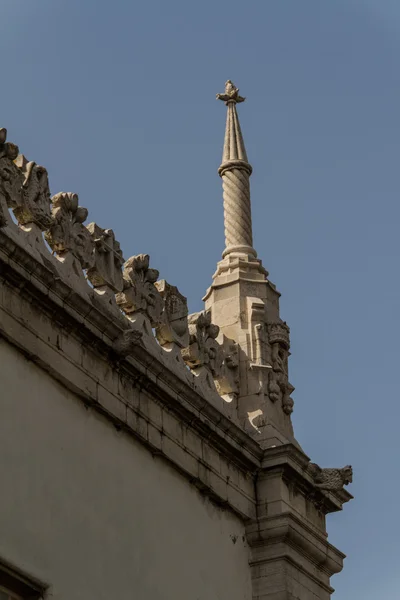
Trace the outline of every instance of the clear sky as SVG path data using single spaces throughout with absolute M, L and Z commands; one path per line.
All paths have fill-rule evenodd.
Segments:
M 324 466 L 354 465 L 354 484 L 349 488 L 356 498 L 342 512 L 328 517 L 329 540 L 348 555 L 343 572 L 332 579 L 336 600 L 396 600 L 400 598 L 399 543 L 399 424 L 400 408 L 398 387 L 400 323 L 399 241 L 400 155 L 400 3 L 396 0 L 203 0 L 199 3 L 188 0 L 2 0 L 0 11 L 1 79 L 1 125 L 9 129 L 9 137 L 27 157 L 48 168 L 52 192 L 75 191 L 89 211 L 89 219 L 115 231 L 126 257 L 149 252 L 153 268 L 188 297 L 191 312 L 202 309 L 202 299 L 223 249 L 222 194 L 217 169 L 220 164 L 226 108 L 214 98 L 230 77 L 248 100 L 238 108 L 250 162 L 254 169 L 251 181 L 255 247 L 282 295 L 281 313 L 292 329 L 291 381 L 296 387 L 294 421 L 296 437 L 312 460 Z

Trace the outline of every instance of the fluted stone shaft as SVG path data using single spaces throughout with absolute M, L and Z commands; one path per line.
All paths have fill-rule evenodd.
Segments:
M 250 191 L 250 184 L 249 179 L 252 169 L 248 161 L 237 113 L 236 108 L 237 99 L 230 99 L 226 101 L 227 107 L 227 117 L 223 155 L 219 173 L 222 179 L 224 208 L 225 248 L 223 256 L 235 252 L 257 255 L 253 248 Z

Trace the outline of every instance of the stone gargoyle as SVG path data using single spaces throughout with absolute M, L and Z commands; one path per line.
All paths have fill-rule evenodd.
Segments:
M 308 467 L 308 472 L 313 477 L 316 487 L 322 490 L 334 491 L 343 489 L 344 485 L 347 485 L 353 481 L 353 472 L 352 468 L 349 464 L 343 468 L 320 468 L 316 463 L 310 463 Z

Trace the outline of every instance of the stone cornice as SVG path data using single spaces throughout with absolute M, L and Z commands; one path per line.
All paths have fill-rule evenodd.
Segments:
M 325 536 L 316 532 L 315 528 L 309 526 L 292 512 L 287 512 L 269 517 L 258 518 L 257 523 L 252 524 L 247 527 L 247 540 L 252 548 L 259 548 L 258 560 L 263 561 L 267 559 L 277 559 L 287 555 L 292 556 L 292 548 L 307 556 L 314 565 L 326 572 L 329 577 L 341 571 L 343 567 L 343 561 L 346 556 L 328 542 Z
M 326 514 L 342 510 L 343 504 L 354 498 L 346 489 L 330 491 L 322 490 L 317 488 L 313 479 L 307 470 L 310 460 L 310 458 L 292 444 L 288 444 L 265 450 L 259 477 L 264 473 L 275 471 L 282 472 L 284 477 L 291 485 L 295 485 L 304 492 L 305 496 L 311 500 Z
M 122 356 L 115 351 L 116 343 L 126 329 L 127 322 L 124 315 L 104 309 L 104 301 L 94 293 L 90 299 L 74 290 L 55 270 L 51 256 L 46 264 L 37 259 L 29 246 L 22 247 L 20 234 L 0 229 L 0 275 L 3 281 L 0 299 L 0 335 L 16 346 L 29 358 L 81 397 L 87 405 L 101 412 L 119 428 L 128 431 L 149 447 L 153 453 L 163 456 L 204 492 L 245 518 L 255 518 L 253 477 L 261 465 L 262 449 L 235 422 L 220 410 L 217 397 L 212 394 L 207 398 L 182 379 L 180 372 L 166 367 L 162 354 L 149 347 L 147 339 L 131 346 L 128 355 Z M 234 477 L 228 474 L 227 465 L 221 473 L 202 454 L 187 448 L 182 440 L 171 438 L 161 425 L 154 423 L 143 407 L 134 406 L 132 400 L 133 390 L 143 390 L 158 403 L 169 416 L 173 415 L 180 428 L 187 428 L 205 445 L 220 457 L 215 464 L 232 464 L 242 482 L 236 486 L 232 483 Z M 108 367 L 110 381 L 97 378 L 94 373 Z M 92 370 L 85 365 L 85 356 L 89 351 L 96 367 Z M 127 380 L 130 392 L 124 397 L 122 380 Z M 69 338 L 65 346 L 59 347 L 58 336 Z M 78 352 L 83 352 L 83 357 L 76 360 Z

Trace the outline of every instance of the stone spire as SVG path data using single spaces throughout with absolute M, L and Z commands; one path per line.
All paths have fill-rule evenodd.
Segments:
M 237 103 L 243 102 L 245 98 L 239 96 L 239 91 L 229 79 L 225 85 L 225 94 L 217 94 L 217 99 L 224 101 L 227 106 L 227 118 L 222 163 L 218 171 L 222 179 L 223 185 L 225 244 L 224 257 L 233 252 L 247 254 L 257 257 L 253 246 L 250 195 L 250 185 L 249 178 L 252 172 L 252 168 L 248 160 L 236 108 Z
M 223 185 L 225 244 L 222 260 L 218 263 L 212 284 L 204 297 L 206 308 L 211 314 L 212 322 L 219 327 L 221 344 L 231 339 L 238 347 L 239 363 L 238 391 L 236 398 L 239 419 L 245 428 L 266 447 L 290 443 L 295 443 L 290 415 L 293 410 L 293 402 L 291 395 L 294 390 L 288 378 L 288 360 L 290 353 L 289 327 L 280 319 L 279 306 L 279 293 L 269 280 L 268 275 L 253 247 L 249 178 L 252 172 L 247 156 L 235 104 L 245 101 L 230 79 L 225 86 L 225 92 L 216 96 L 227 104 L 227 118 L 222 163 L 219 170 Z

